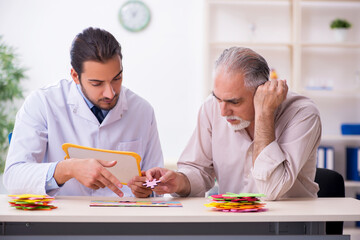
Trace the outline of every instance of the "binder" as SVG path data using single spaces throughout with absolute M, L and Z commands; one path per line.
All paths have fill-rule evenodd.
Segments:
M 325 158 L 326 165 L 325 163 L 325 168 L 332 170 L 334 170 L 334 148 L 332 147 L 327 147 L 326 150 L 326 155 L 325 153 L 326 159 Z
M 325 149 L 322 147 L 318 147 L 317 154 L 317 167 L 320 168 L 325 168 Z
M 355 222 L 356 227 L 360 228 L 360 221 L 356 221 L 356 224 Z M 356 199 L 360 200 L 360 193 L 357 193 L 356 195 Z
M 360 181 L 360 147 L 347 147 L 346 150 L 347 173 L 347 180 Z
M 345 123 L 341 124 L 341 131 L 343 135 L 359 135 L 360 133 L 360 124 L 358 123 Z
M 330 146 L 319 146 L 317 152 L 317 167 L 320 168 L 325 168 L 329 169 L 334 170 L 334 166 L 335 156 L 334 148 Z

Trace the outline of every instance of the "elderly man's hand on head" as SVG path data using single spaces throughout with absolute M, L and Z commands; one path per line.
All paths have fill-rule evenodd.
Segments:
M 273 79 L 273 80 L 265 82 L 264 84 L 259 86 L 256 91 L 254 98 L 254 102 L 255 114 L 266 114 L 266 115 L 270 114 L 272 115 L 278 107 L 286 98 L 286 96 L 288 91 L 288 87 L 286 81 L 287 80 L 277 80 Z
M 266 82 L 258 87 L 255 93 L 254 99 L 255 119 L 254 143 L 253 148 L 253 164 L 256 160 L 262 150 L 272 142 L 275 141 L 275 124 L 274 115 L 275 111 L 279 106 L 286 98 L 288 90 L 288 87 L 285 80 L 276 80 L 275 79 Z

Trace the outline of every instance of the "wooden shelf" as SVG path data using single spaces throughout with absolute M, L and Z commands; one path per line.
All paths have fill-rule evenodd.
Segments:
M 316 99 L 317 98 L 339 98 L 343 99 L 350 98 L 358 98 L 360 97 L 358 91 L 354 90 L 354 89 L 346 91 L 347 90 L 312 90 L 304 89 L 300 91 L 296 91 L 308 97 Z
M 211 42 L 210 45 L 212 47 L 222 47 L 220 48 L 235 46 L 243 46 L 260 47 L 288 47 L 288 48 L 292 47 L 292 45 L 291 43 L 279 42 Z
M 280 72 L 285 73 L 287 79 L 291 80 L 291 90 L 310 97 L 317 98 L 360 98 L 358 93 L 360 89 L 320 90 L 309 90 L 302 86 L 303 79 L 308 72 L 314 71 L 314 64 L 310 65 L 303 61 L 312 54 L 317 54 L 317 51 L 325 51 L 330 48 L 337 52 L 331 52 L 331 58 L 329 59 L 330 67 L 338 65 L 336 54 L 340 56 L 344 56 L 344 60 L 348 60 L 346 64 L 346 69 L 341 68 L 336 73 L 343 71 L 348 74 L 345 76 L 349 79 L 350 72 L 355 72 L 358 68 L 355 62 L 357 62 L 356 53 L 352 53 L 353 50 L 360 51 L 360 42 L 356 34 L 359 28 L 354 25 L 348 41 L 342 42 L 336 42 L 328 40 L 330 35 L 329 29 L 321 28 L 324 34 L 318 35 L 316 31 L 307 31 L 308 28 L 302 28 L 302 26 L 307 24 L 318 23 L 317 27 L 323 27 L 324 22 L 319 20 L 318 13 L 322 7 L 329 8 L 328 12 L 323 13 L 325 18 L 333 18 L 334 12 L 339 8 L 340 17 L 345 14 L 349 15 L 350 21 L 356 21 L 355 13 L 360 7 L 360 0 L 267 0 L 206 0 L 206 24 L 207 29 L 205 38 L 206 46 L 205 56 L 210 56 L 219 49 L 229 48 L 233 46 L 243 46 L 253 48 L 264 48 L 267 52 L 266 60 L 272 60 L 276 68 Z M 284 49 L 289 50 L 289 58 L 283 58 L 289 65 L 284 68 L 276 55 L 277 51 Z M 282 29 L 288 33 L 278 38 L 274 38 L 271 30 L 285 22 L 287 22 Z M 234 8 L 243 10 L 243 6 L 252 6 L 249 11 L 253 11 L 254 14 L 261 14 L 262 18 L 255 18 L 246 11 L 244 16 L 237 14 Z M 278 16 L 285 16 L 282 18 L 273 18 L 270 13 L 268 18 L 264 18 L 268 11 L 268 6 L 273 5 L 278 8 Z M 212 65 L 207 61 L 205 80 L 208 84 L 207 88 L 211 88 L 209 81 L 212 70 Z M 251 33 L 249 29 L 249 24 L 255 24 L 256 28 L 256 35 L 251 37 Z M 325 73 L 316 75 L 317 78 L 321 77 L 328 78 L 328 70 Z M 344 75 L 329 75 L 335 78 Z M 310 15 L 312 20 L 306 21 Z M 253 37 L 253 41 L 245 39 Z M 337 87 L 337 80 L 333 87 Z M 272 53 L 273 59 L 269 57 Z M 316 28 L 311 24 L 312 29 Z M 341 51 L 345 51 L 343 55 Z
M 324 135 L 326 136 L 322 136 L 321 140 L 326 141 L 360 141 L 360 135 Z
M 359 3 L 359 0 L 300 0 L 304 3 L 319 3 L 323 4 L 330 3 L 337 3 L 341 2 L 341 4 L 354 3 Z
M 239 4 L 244 5 L 242 4 L 256 5 L 254 4 L 269 5 L 278 4 L 285 5 L 289 5 L 291 0 L 273 0 L 269 1 L 263 0 L 209 0 L 208 3 L 211 4 L 227 5 L 229 4 L 233 5 L 235 4 Z
M 352 181 L 346 180 L 345 183 L 345 187 L 348 188 L 360 188 L 360 181 Z
M 314 43 L 309 42 L 305 42 L 300 44 L 302 45 L 300 46 L 305 47 L 311 47 L 328 48 L 360 48 L 360 43 L 358 42 L 340 42 L 342 43 L 336 42 L 312 42 Z

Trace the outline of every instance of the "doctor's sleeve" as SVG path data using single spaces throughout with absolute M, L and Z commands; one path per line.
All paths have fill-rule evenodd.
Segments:
M 143 160 L 141 162 L 141 170 L 144 171 L 154 167 L 163 167 L 164 163 L 162 151 L 158 132 L 156 120 L 155 115 L 153 109 L 151 112 L 151 120 L 149 125 L 149 129 L 147 133 L 148 136 L 147 136 L 143 138 L 148 140 L 145 143 L 145 147 Z
M 10 146 L 8 152 L 3 179 L 5 187 L 10 194 L 20 194 L 24 193 L 41 194 L 46 194 L 45 186 L 47 173 L 51 163 L 42 163 L 47 149 L 47 129 L 45 109 L 40 97 L 35 92 L 27 98 L 17 114 Z

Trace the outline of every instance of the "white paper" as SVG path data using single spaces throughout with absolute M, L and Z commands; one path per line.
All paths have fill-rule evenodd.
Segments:
M 113 161 L 117 161 L 116 165 L 110 168 L 106 168 L 123 184 L 125 184 L 135 176 L 139 176 L 139 172 L 137 163 L 136 158 L 130 155 L 105 152 L 86 149 L 73 147 L 68 147 L 69 158 L 81 158 L 79 159 L 91 158 L 100 160 Z

